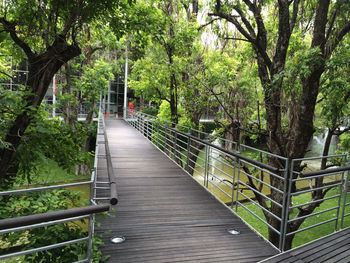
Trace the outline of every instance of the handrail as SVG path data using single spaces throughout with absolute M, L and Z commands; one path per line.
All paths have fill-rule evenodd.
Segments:
M 304 173 L 300 173 L 300 177 L 309 177 L 319 175 L 335 173 L 340 172 L 344 172 L 350 170 L 350 166 L 346 166 L 346 167 L 335 168 L 322 170 L 308 172 Z
M 341 217 L 341 229 L 343 225 L 343 220 L 346 216 L 350 216 L 350 213 L 345 214 L 345 207 L 350 205 L 345 199 L 350 193 L 348 189 L 350 177 L 350 163 L 346 164 L 347 154 L 329 156 L 295 159 L 290 159 L 270 154 L 285 162 L 276 168 L 264 163 L 242 155 L 237 149 L 227 150 L 222 146 L 212 143 L 213 138 L 220 138 L 206 133 L 206 137 L 193 135 L 191 127 L 187 130 L 177 130 L 181 125 L 169 127 L 169 122 L 164 122 L 157 117 L 138 112 L 134 118 L 125 119 L 136 129 L 183 169 L 191 174 L 204 188 L 214 187 L 209 191 L 219 191 L 223 196 L 223 200 L 229 197 L 231 207 L 237 214 L 242 212 L 237 208 L 243 208 L 266 225 L 271 230 L 279 235 L 278 247 L 282 252 L 285 248 L 286 237 L 335 220 L 334 230 L 338 230 L 338 221 Z M 336 200 L 332 207 L 321 208 L 306 215 L 296 217 L 289 213 L 294 206 L 290 199 L 296 195 L 313 192 L 319 190 L 336 188 L 339 193 L 331 198 Z M 302 173 L 296 169 L 295 163 L 314 159 L 334 158 L 342 157 L 344 163 L 343 167 L 334 168 Z M 292 232 L 288 228 L 288 224 L 330 211 L 337 211 L 331 215 L 327 215 L 327 220 L 320 218 L 320 223 Z M 311 189 L 294 183 L 298 181 L 314 179 L 340 173 L 342 178 L 329 178 L 333 181 L 324 183 L 324 186 Z M 244 194 L 243 190 L 251 191 L 251 195 L 257 194 L 262 198 L 277 205 L 281 211 L 278 215 L 254 201 L 250 195 Z M 282 223 L 278 229 L 269 224 L 268 218 L 263 219 L 253 208 L 257 207 Z M 283 180 L 283 185 L 276 187 L 259 176 L 262 172 Z M 267 194 L 255 188 L 249 182 L 245 182 L 246 178 L 250 179 L 267 187 Z M 241 163 L 245 163 L 257 169 L 261 172 L 249 174 L 242 168 Z M 235 162 L 223 162 L 216 157 L 220 152 L 233 158 Z M 281 195 L 281 199 L 277 201 L 271 198 L 268 189 L 273 190 Z M 226 173 L 220 165 L 224 165 L 232 168 L 232 172 Z M 340 217 L 341 198 L 344 198 L 343 203 L 342 215 Z M 252 207 L 243 204 L 247 199 L 251 202 Z M 192 141 L 198 142 L 201 146 L 191 146 Z M 195 148 L 194 159 L 191 155 L 191 148 Z M 331 199 L 323 197 L 318 203 Z M 301 204 L 303 206 L 316 202 L 312 201 Z M 344 195 L 342 195 L 343 188 L 346 189 Z M 200 159 L 199 154 L 205 155 Z M 228 185 L 224 182 L 229 182 L 232 186 Z M 198 171 L 195 166 L 201 167 Z M 345 171 L 348 171 L 345 179 Z M 300 175 L 296 179 L 294 175 Z M 296 189 L 291 188 L 296 185 Z
M 102 118 L 103 126 L 105 145 L 106 156 L 107 166 L 107 171 L 109 180 L 110 188 L 110 204 L 115 205 L 118 203 L 118 198 L 116 184 L 116 177 L 114 173 L 111 157 L 108 141 L 107 134 L 105 126 L 105 121 L 103 116 Z
M 276 168 L 258 161 L 251 159 L 240 154 L 223 148 L 219 146 L 213 144 L 207 141 L 203 140 L 188 133 L 183 132 L 178 130 L 174 128 L 172 128 L 162 124 L 158 121 L 155 121 L 161 126 L 178 133 L 188 137 L 201 143 L 217 149 L 227 154 L 231 155 L 235 157 L 251 163 L 261 168 L 268 170 L 272 172 L 277 173 L 281 171 L 279 168 Z
M 103 204 L 101 205 L 93 205 L 82 207 L 74 208 L 66 210 L 62 210 L 58 211 L 43 213 L 32 215 L 24 216 L 13 218 L 9 218 L 0 220 L 0 230 L 19 227 L 47 222 L 57 220 L 80 216 L 93 214 L 94 213 L 99 213 L 104 212 L 109 210 L 110 206 L 109 204 Z

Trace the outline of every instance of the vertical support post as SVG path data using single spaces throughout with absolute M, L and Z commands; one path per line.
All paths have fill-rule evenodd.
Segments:
M 350 170 L 348 170 L 347 173 L 345 184 L 344 194 L 343 201 L 342 215 L 341 218 L 340 229 L 344 228 L 343 227 L 345 213 L 348 190 L 349 184 Z
M 125 62 L 125 70 L 124 87 L 124 96 L 123 113 L 123 118 L 126 119 L 127 111 L 127 98 L 128 80 L 128 44 L 127 39 L 126 44 Z
M 289 159 L 285 160 L 284 183 L 282 210 L 282 216 L 281 221 L 280 234 L 279 247 L 280 251 L 284 251 L 287 227 L 289 218 L 289 207 L 291 195 L 291 187 L 293 178 L 294 162 L 295 161 L 292 161 L 290 171 L 289 168 L 290 164 L 289 163 Z M 288 185 L 288 174 L 290 174 L 290 179 Z
M 238 164 L 238 171 L 237 180 L 236 195 L 235 211 L 237 214 L 238 210 L 238 204 L 239 194 L 239 190 L 240 174 L 240 168 L 241 164 L 240 161 L 241 163 L 240 159 L 238 159 L 238 163 L 236 160 L 236 164 L 237 162 Z
M 56 116 L 56 110 L 55 106 L 56 102 L 56 75 L 54 75 L 53 80 L 52 90 L 53 98 L 53 102 L 52 117 L 55 118 Z
M 110 113 L 110 109 L 111 97 L 111 85 L 108 86 L 107 99 L 107 108 L 106 117 L 109 117 Z
M 189 171 L 190 169 L 190 157 L 191 143 L 191 139 L 188 135 L 187 140 L 187 155 L 185 168 L 187 168 L 187 172 L 191 172 Z M 192 175 L 193 177 L 193 172 Z
M 339 193 L 338 204 L 336 217 L 335 224 L 335 230 L 333 231 L 337 231 L 339 218 L 341 203 L 341 199 L 343 189 L 342 188 L 344 184 L 344 182 L 345 172 L 342 173 L 341 184 L 339 186 Z M 343 206 L 344 208 L 344 205 L 346 202 L 347 188 L 345 188 L 344 191 L 344 196 L 345 198 Z M 346 156 L 344 156 L 343 163 L 345 167 L 346 165 Z M 346 179 L 348 179 L 348 176 L 346 176 Z M 344 211 L 344 209 L 343 208 L 342 215 Z M 342 220 L 344 218 L 341 218 L 341 222 Z
M 94 224 L 94 214 L 90 214 L 89 218 L 88 235 L 88 242 L 87 251 L 88 263 L 91 263 L 92 261 L 92 254 L 93 242 Z M 92 200 L 93 200 L 95 196 L 95 192 L 96 184 L 95 186 L 96 178 L 96 174 L 97 172 L 96 167 L 94 167 L 92 179 L 90 186 L 90 205 L 93 205 Z
M 280 251 L 284 251 L 285 243 L 287 235 L 287 229 L 289 221 L 289 207 L 291 200 L 291 192 L 293 180 L 294 166 L 295 160 L 292 160 L 290 164 L 289 179 L 286 180 L 285 183 L 288 183 L 287 200 L 286 204 L 284 205 L 286 210 L 285 213 L 284 221 L 281 221 L 281 224 L 284 224 L 283 235 L 283 236 L 280 241 L 279 247 Z M 280 235 L 282 236 L 282 232 Z
M 208 188 L 209 173 L 210 157 L 210 147 L 211 146 L 207 145 L 205 147 L 205 164 L 204 181 L 204 186 Z
M 174 139 L 173 148 L 174 160 L 177 164 L 179 160 L 177 160 L 177 133 L 175 130 L 174 135 Z
M 233 209 L 234 198 L 235 190 L 235 179 L 236 169 L 236 165 L 237 163 L 235 158 L 233 161 L 233 169 L 232 182 L 232 186 L 231 201 L 231 209 Z M 237 185 L 238 187 L 238 182 Z
M 12 76 L 10 79 L 10 89 L 12 92 L 13 88 L 13 85 Z M 13 73 L 13 61 L 11 56 L 11 70 Z
M 334 231 L 337 231 L 338 225 L 339 216 L 340 212 L 341 201 L 342 197 L 341 199 L 342 193 L 342 189 L 344 182 L 344 176 L 345 172 L 342 173 L 341 184 L 339 186 L 339 193 L 338 204 L 336 216 L 335 225 Z M 344 196 L 346 195 L 345 193 Z

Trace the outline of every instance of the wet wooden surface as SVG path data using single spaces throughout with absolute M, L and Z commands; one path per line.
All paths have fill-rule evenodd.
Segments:
M 261 262 L 268 263 L 277 263 L 281 262 L 286 263 L 339 263 L 346 263 L 350 262 L 350 228 L 343 230 L 300 247 L 286 252 L 279 255 L 263 261 Z
M 275 249 L 250 229 L 224 205 L 217 200 L 193 179 L 154 146 L 135 129 L 122 120 L 114 120 L 106 121 L 107 133 L 114 170 L 117 177 L 117 190 L 120 199 L 111 216 L 103 218 L 99 215 L 97 219 L 100 225 L 97 229 L 97 233 L 102 233 L 105 246 L 101 248 L 104 255 L 110 255 L 109 262 L 257 262 L 278 253 Z M 98 169 L 98 181 L 107 181 L 107 171 L 103 145 L 100 144 L 100 159 Z M 127 240 L 121 244 L 111 244 L 110 239 L 115 236 L 124 236 Z M 109 196 L 109 190 L 98 190 L 98 197 Z M 226 231 L 232 228 L 241 231 L 240 235 L 231 235 Z

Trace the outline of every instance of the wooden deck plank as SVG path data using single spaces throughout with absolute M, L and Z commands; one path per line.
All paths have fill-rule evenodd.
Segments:
M 350 232 L 350 228 L 348 228 L 312 242 L 310 243 L 286 252 L 262 261 L 265 263 L 270 263 L 281 262 L 286 263 L 288 262 L 327 263 L 350 262 L 350 241 L 349 236 Z
M 119 202 L 115 209 L 114 216 L 105 218 L 98 217 L 98 222 L 102 225 L 96 228 L 98 232 L 103 233 L 103 239 L 106 246 L 101 248 L 103 253 L 111 256 L 108 262 L 248 262 L 256 262 L 276 254 L 277 250 L 250 229 L 224 205 L 218 201 L 179 167 L 155 147 L 139 133 L 122 120 L 107 120 L 106 125 L 113 167 L 117 177 L 117 187 Z M 104 181 L 108 178 L 105 160 L 101 157 L 101 162 L 98 167 L 98 180 Z M 117 245 L 111 243 L 110 238 L 121 234 L 127 238 L 124 243 Z M 241 235 L 233 236 L 226 231 L 232 227 L 240 231 Z M 98 189 L 97 196 L 101 197 L 109 195 L 108 191 Z M 104 232 L 110 230 L 109 234 Z

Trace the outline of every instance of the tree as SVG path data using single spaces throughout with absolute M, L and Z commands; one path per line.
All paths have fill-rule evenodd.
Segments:
M 343 1 L 317 0 L 319 1 L 280 0 L 275 3 L 270 1 L 253 1 L 249 0 L 237 1 L 228 1 L 214 0 L 212 17 L 220 18 L 232 23 L 241 35 L 239 39 L 250 43 L 254 50 L 258 67 L 260 81 L 264 91 L 264 96 L 268 136 L 267 141 L 268 150 L 273 153 L 291 159 L 304 157 L 310 140 L 314 131 L 313 121 L 316 102 L 319 91 L 320 79 L 325 70 L 325 65 L 350 29 L 350 22 L 349 17 L 350 3 Z M 310 42 L 304 42 L 306 56 L 304 58 L 303 65 L 305 70 L 299 73 L 300 86 L 286 96 L 284 77 L 286 70 L 286 62 L 293 57 L 293 48 L 291 44 L 295 37 L 301 33 L 310 37 Z M 258 198 L 260 205 L 279 217 L 282 217 L 282 209 L 273 203 L 269 207 L 263 199 Z M 320 204 L 315 202 L 299 210 L 297 217 L 301 217 L 310 214 Z M 264 213 L 268 223 L 276 229 L 280 229 L 280 221 L 267 213 Z M 305 219 L 301 218 L 288 225 L 287 231 L 291 232 L 299 228 Z M 270 176 L 271 185 L 283 191 L 283 183 L 272 176 Z M 269 229 L 269 239 L 273 244 L 278 245 L 278 234 Z M 264 16 L 270 8 L 276 17 L 276 28 L 271 27 L 271 16 Z M 272 191 L 271 195 L 274 200 L 282 205 L 283 197 L 276 191 Z M 269 158 L 269 162 L 272 166 L 283 169 L 283 165 L 275 158 Z M 321 200 L 327 191 L 318 191 L 313 196 L 313 200 Z M 290 249 L 294 234 L 287 238 L 285 249 Z M 310 8 L 315 9 L 315 15 L 309 15 Z M 301 169 L 300 162 L 294 167 L 297 171 Z M 311 25 L 312 33 L 308 34 Z
M 54 75 L 61 67 L 65 63 L 82 53 L 77 40 L 77 36 L 81 31 L 83 24 L 95 19 L 101 18 L 105 16 L 107 12 L 118 6 L 118 2 L 112 0 L 100 1 L 81 0 L 73 1 L 54 1 L 49 0 L 45 1 L 24 0 L 22 1 L 6 1 L 1 3 L 0 16 L 0 32 L 8 34 L 13 44 L 20 50 L 23 59 L 27 60 L 28 66 L 28 80 L 24 88 L 21 110 L 14 117 L 7 130 L 4 142 L 8 147 L 2 148 L 0 154 L 0 186 L 3 187 L 10 184 L 12 179 L 16 174 L 18 170 L 18 163 L 16 160 L 16 151 L 27 128 L 41 103 L 50 83 Z

